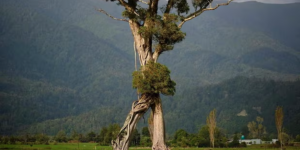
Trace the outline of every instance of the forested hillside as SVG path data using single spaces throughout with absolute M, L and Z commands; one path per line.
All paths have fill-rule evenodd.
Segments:
M 106 2 L 100 2 L 96 0 L 51 1 L 28 0 L 24 1 L 10 0 L 2 0 L 0 6 L 0 134 L 12 134 L 28 132 L 45 132 L 49 134 L 56 134 L 59 130 L 64 129 L 69 133 L 73 129 L 83 132 L 98 131 L 103 126 L 113 123 L 122 123 L 131 106 L 131 102 L 136 99 L 136 91 L 131 88 L 132 72 L 134 68 L 134 57 L 131 34 L 127 23 L 115 21 L 95 10 L 95 8 L 104 8 L 117 17 L 121 17 L 122 10 L 116 5 Z M 174 50 L 162 55 L 159 60 L 170 68 L 172 77 L 177 83 L 176 88 L 177 92 L 174 97 L 163 97 L 167 129 L 168 133 L 174 133 L 179 127 L 191 132 L 199 129 L 205 122 L 206 117 L 213 108 L 217 109 L 219 126 L 225 129 L 230 133 L 238 131 L 257 116 L 263 116 L 268 132 L 274 132 L 274 112 L 277 105 L 283 106 L 286 116 L 284 126 L 290 131 L 300 133 L 296 127 L 300 125 L 299 99 L 299 93 L 300 55 L 299 42 L 300 22 L 298 18 L 300 4 L 272 5 L 250 2 L 248 3 L 234 3 L 215 11 L 207 12 L 198 18 L 186 24 L 182 30 L 188 35 L 183 42 L 176 45 Z M 246 110 L 248 116 L 244 117 L 236 116 L 241 110 Z M 254 110 L 259 107 L 261 112 Z
M 117 48 L 112 44 L 79 27 L 65 22 L 61 16 L 52 14 L 43 9 L 43 3 L 36 3 L 37 6 L 33 5 L 26 5 L 26 2 L 22 3 L 9 1 L 7 2 L 1 1 L 1 31 L 1 73 L 1 133 L 8 133 L 15 132 L 16 128 L 45 120 L 80 114 L 102 105 L 118 103 L 123 104 L 121 99 L 131 99 L 132 96 L 130 88 L 123 89 L 122 85 L 127 85 L 130 87 L 131 81 L 131 73 L 129 65 L 132 66 L 133 62 L 129 62 L 129 56 Z M 112 63 L 117 57 L 118 63 Z M 121 95 L 117 97 L 114 95 Z
M 204 125 L 209 112 L 215 108 L 217 111 L 217 125 L 229 133 L 241 133 L 243 128 L 247 127 L 248 122 L 254 121 L 257 116 L 264 118 L 263 126 L 266 126 L 267 133 L 276 133 L 275 120 L 274 114 L 277 106 L 282 106 L 284 110 L 284 127 L 289 134 L 295 135 L 300 132 L 299 126 L 300 96 L 300 79 L 294 82 L 286 81 L 277 81 L 265 79 L 253 78 L 238 77 L 225 81 L 215 85 L 204 86 L 197 88 L 189 89 L 185 89 L 183 93 L 174 98 L 170 98 L 164 97 L 164 101 L 165 109 L 165 115 L 167 130 L 169 134 L 174 133 L 179 127 L 193 133 L 195 133 Z M 131 108 L 113 107 L 103 107 L 80 115 L 51 120 L 31 126 L 29 129 L 23 130 L 23 132 L 43 132 L 54 135 L 58 130 L 63 129 L 69 133 L 73 130 L 83 133 L 89 131 L 99 132 L 102 127 L 112 122 L 122 124 L 126 113 Z M 145 126 L 143 119 L 139 125 Z M 246 113 L 239 115 L 243 111 Z

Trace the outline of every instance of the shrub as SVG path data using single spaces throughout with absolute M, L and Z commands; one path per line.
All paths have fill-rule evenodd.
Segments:
M 243 141 L 240 145 L 240 147 L 247 147 L 247 144 L 244 142 Z
M 152 61 L 151 61 L 146 64 L 146 65 L 141 67 L 140 71 L 134 71 L 133 74 L 133 88 L 137 88 L 140 93 L 147 93 L 151 94 L 156 93 L 161 93 L 165 95 L 174 95 L 175 93 L 175 87 L 176 83 L 170 79 L 170 73 L 169 69 L 165 66 L 159 63 L 156 63 Z

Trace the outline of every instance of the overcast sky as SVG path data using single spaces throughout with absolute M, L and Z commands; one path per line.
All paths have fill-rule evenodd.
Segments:
M 293 3 L 300 2 L 300 0 L 234 0 L 234 2 L 244 2 L 251 1 L 255 1 L 263 3 L 278 4 L 284 4 Z M 223 0 L 215 0 L 218 1 L 225 1 Z

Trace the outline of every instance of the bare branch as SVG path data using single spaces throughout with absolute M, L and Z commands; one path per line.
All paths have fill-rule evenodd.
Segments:
M 230 3 L 234 0 L 230 0 L 226 3 L 216 4 L 218 5 L 212 8 L 201 9 L 197 11 L 195 11 L 195 12 L 191 14 L 186 17 L 185 18 L 178 26 L 180 28 L 182 27 L 184 23 L 188 21 L 193 19 L 201 14 L 205 11 L 214 10 L 221 6 L 229 5 L 229 3 Z
M 118 0 L 122 6 L 124 6 L 128 11 L 133 13 L 137 15 L 138 17 L 139 15 L 135 10 L 135 8 L 131 6 L 126 2 L 123 0 Z
M 149 2 L 146 2 L 142 0 L 139 0 L 139 2 L 149 5 Z
M 127 9 L 130 10 L 131 7 L 128 5 L 128 3 L 123 0 L 118 0 L 122 6 L 123 6 Z
M 105 14 L 106 15 L 115 20 L 121 21 L 130 22 L 126 19 L 122 19 L 116 18 L 112 16 L 105 11 L 101 9 L 97 9 L 97 11 L 98 11 Z

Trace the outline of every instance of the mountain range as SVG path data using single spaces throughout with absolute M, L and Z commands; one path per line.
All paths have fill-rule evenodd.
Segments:
M 116 21 L 96 11 L 97 7 L 105 9 L 109 13 L 121 19 L 122 8 L 113 3 L 94 0 L 68 0 L 62 1 L 56 0 L 48 1 L 28 0 L 24 1 L 10 0 L 1 0 L 0 6 L 0 135 L 43 132 L 53 135 L 63 128 L 69 134 L 73 129 L 82 132 L 99 131 L 101 127 L 114 123 L 122 123 L 130 109 L 132 101 L 137 98 L 135 90 L 131 88 L 132 73 L 134 69 L 134 55 L 132 37 L 128 24 Z M 214 11 L 209 11 L 184 25 L 182 30 L 188 35 L 184 41 L 176 45 L 174 50 L 165 53 L 159 58 L 159 62 L 168 66 L 171 71 L 172 78 L 177 84 L 175 97 L 163 97 L 167 133 L 172 134 L 178 129 L 182 128 L 190 132 L 196 132 L 205 122 L 205 118 L 213 108 L 217 109 L 219 126 L 229 133 L 238 132 L 257 116 L 263 116 L 265 124 L 269 133 L 275 133 L 274 114 L 276 106 L 283 106 L 285 113 L 285 128 L 293 135 L 300 134 L 300 130 L 296 127 L 300 125 L 299 97 L 300 51 L 300 22 L 298 18 L 300 3 L 279 5 L 265 4 L 254 2 L 232 3 L 228 6 L 220 8 Z M 241 111 L 246 112 L 245 116 L 237 116 Z M 141 121 L 140 126 L 147 126 Z

